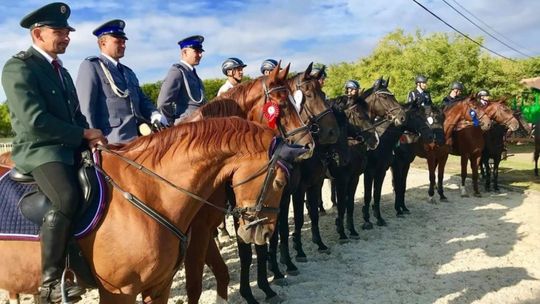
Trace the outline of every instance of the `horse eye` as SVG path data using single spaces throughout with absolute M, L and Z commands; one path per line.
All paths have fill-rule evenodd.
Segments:
M 280 189 L 284 187 L 285 186 L 285 182 L 279 179 L 276 179 L 275 182 L 275 186 Z

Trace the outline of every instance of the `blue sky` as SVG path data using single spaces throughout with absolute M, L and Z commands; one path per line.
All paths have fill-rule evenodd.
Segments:
M 128 38 L 126 54 L 121 61 L 135 71 L 141 83 L 154 82 L 163 78 L 171 65 L 179 60 L 179 49 L 176 42 L 189 35 L 198 34 L 205 36 L 204 47 L 206 51 L 197 71 L 202 78 L 222 77 L 220 63 L 228 57 L 239 57 L 248 65 L 244 71 L 251 76 L 259 76 L 259 64 L 266 58 L 281 59 L 297 71 L 304 70 L 309 62 L 314 61 L 328 64 L 354 61 L 371 53 L 378 40 L 386 34 L 398 28 L 413 32 L 418 29 L 426 33 L 452 31 L 410 0 L 383 1 L 363 0 L 328 0 L 324 1 L 290 0 L 242 1 L 238 0 L 188 1 L 149 0 L 127 1 L 78 0 L 65 2 L 73 9 L 69 23 L 78 30 L 71 34 L 71 42 L 66 53 L 60 57 L 75 79 L 79 64 L 85 57 L 98 54 L 96 39 L 91 33 L 93 29 L 107 20 L 119 18 L 126 21 L 126 31 Z M 518 49 L 531 55 L 540 55 L 540 20 L 538 16 L 540 1 L 528 0 L 446 0 L 456 7 L 456 1 L 498 31 L 519 45 Z M 18 23 L 24 15 L 49 2 L 38 0 L 2 0 L 0 4 L 3 17 L 0 21 L 0 59 L 1 65 L 14 54 L 29 47 L 30 41 L 28 30 L 21 28 Z M 476 37 L 487 36 L 439 0 L 417 0 L 448 22 L 464 32 Z M 490 37 L 485 37 L 486 46 L 506 56 L 521 58 L 520 54 L 514 52 Z M 4 91 L 0 88 L 0 102 L 5 99 Z

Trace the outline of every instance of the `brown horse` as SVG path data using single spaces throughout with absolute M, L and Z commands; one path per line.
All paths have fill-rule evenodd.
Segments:
M 445 116 L 444 129 L 446 141 L 452 148 L 452 154 L 461 156 L 461 197 L 467 197 L 468 195 L 465 186 L 465 182 L 467 175 L 467 162 L 471 162 L 472 179 L 474 195 L 480 197 L 481 195 L 478 189 L 478 171 L 480 162 L 481 154 L 485 144 L 483 136 L 483 132 L 488 130 L 491 126 L 491 120 L 482 108 L 478 107 L 474 100 L 473 95 L 461 101 L 457 102 L 447 107 L 444 111 Z
M 482 105 L 479 101 L 478 106 L 482 108 L 490 119 L 495 122 L 491 128 L 484 133 L 484 139 L 486 144 L 483 150 L 481 160 L 481 167 L 482 175 L 484 178 L 486 192 L 491 190 L 492 173 L 493 175 L 493 188 L 495 191 L 499 191 L 498 182 L 498 170 L 504 146 L 504 142 L 507 131 L 514 132 L 519 128 L 521 123 L 515 116 L 513 110 L 506 105 L 506 100 L 490 101 L 486 105 Z M 489 164 L 489 159 L 493 159 L 493 171 Z
M 217 283 L 217 293 L 222 299 L 227 299 L 227 287 L 230 279 L 228 275 L 227 268 L 212 237 L 215 229 L 223 221 L 223 213 L 218 212 L 214 209 L 203 205 L 192 224 L 197 235 L 189 245 L 186 257 L 186 285 L 189 303 L 198 303 L 202 289 L 202 276 L 204 264 L 208 265 L 215 275 Z M 335 142 L 338 133 L 335 118 L 324 102 L 321 89 L 315 77 L 310 76 L 312 64 L 304 71 L 286 82 L 302 92 L 302 98 L 295 106 L 282 95 L 273 99 L 280 101 L 281 112 L 279 119 L 288 123 L 297 122 L 297 125 L 288 124 L 286 128 L 290 134 L 296 130 L 303 130 L 297 135 L 302 140 L 311 139 L 311 135 L 303 132 L 304 126 L 308 125 L 307 131 L 317 130 L 318 139 L 327 142 Z M 250 97 L 259 101 L 242 101 L 248 94 L 242 91 L 252 87 L 258 82 L 264 81 L 265 77 L 238 85 L 210 103 L 200 108 L 192 119 L 202 119 L 207 117 L 224 116 L 237 116 L 249 119 L 253 119 L 257 122 L 266 124 L 265 118 L 261 115 L 253 115 L 248 113 L 260 111 L 266 102 L 265 95 L 261 94 Z M 268 299 L 274 298 L 278 295 L 271 289 L 266 279 L 265 249 L 258 246 L 257 252 L 262 254 L 258 257 L 262 265 L 257 268 L 264 273 L 259 276 L 259 285 L 266 294 Z M 244 276 L 241 281 L 243 296 L 250 297 L 249 282 Z M 213 201 L 225 202 L 225 189 L 219 189 L 212 197 Z M 250 244 L 239 243 L 240 257 L 245 256 L 241 253 L 247 250 L 251 254 Z M 280 205 L 281 213 L 286 215 L 288 211 L 288 202 L 287 206 Z M 295 121 L 295 115 L 299 112 L 303 121 Z M 241 258 L 243 265 L 252 263 Z M 289 89 L 285 90 L 275 91 L 289 94 Z M 262 92 L 262 89 L 250 89 L 255 92 Z M 249 271 L 249 267 L 241 267 Z M 286 136 L 282 130 L 275 131 L 281 131 L 283 136 Z M 277 78 L 281 79 L 282 74 Z
M 102 152 L 102 168 L 114 181 L 160 214 L 182 233 L 190 232 L 190 224 L 201 206 L 201 202 L 179 191 L 176 187 L 183 188 L 205 200 L 226 182 L 232 183 L 238 207 L 244 207 L 243 218 L 240 222 L 246 233 L 240 235 L 247 242 L 265 243 L 273 232 L 281 193 L 286 183 L 286 176 L 284 171 L 274 166 L 275 161 L 269 161 L 270 143 L 275 132 L 238 118 L 220 119 L 216 118 L 194 123 L 181 124 L 151 136 L 142 137 L 123 147 L 113 150 L 116 154 Z M 102 220 L 97 229 L 77 241 L 98 283 L 101 303 L 135 303 L 136 296 L 141 292 L 144 303 L 167 303 L 173 277 L 184 255 L 180 250 L 182 241 L 162 225 L 136 208 L 125 199 L 123 193 L 110 186 L 108 198 L 109 203 Z M 36 293 L 40 276 L 40 242 L 26 241 L 0 240 L 0 259 L 2 263 L 0 270 L 0 287 L 14 293 Z M 172 183 L 174 187 L 127 164 L 118 155 L 137 162 Z

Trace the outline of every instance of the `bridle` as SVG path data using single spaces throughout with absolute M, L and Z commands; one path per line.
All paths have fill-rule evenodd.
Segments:
M 510 121 L 515 118 L 513 114 L 511 114 L 510 117 L 501 123 L 499 123 L 499 124 L 503 125 L 508 128 L 510 127 Z M 494 120 L 496 116 L 502 112 L 503 114 L 505 111 L 502 105 L 499 104 L 497 107 L 498 107 L 494 113 L 493 116 Z
M 268 89 L 268 88 L 265 82 L 266 76 L 261 78 L 263 91 L 265 98 L 264 104 L 265 103 L 277 101 L 277 105 L 279 106 L 280 102 L 288 102 L 285 100 L 279 99 L 272 97 L 271 93 L 283 91 L 287 92 L 287 96 L 291 95 L 288 87 L 284 86 L 279 86 Z M 294 129 L 288 132 L 281 123 L 281 114 L 277 118 L 277 127 L 280 133 L 284 139 L 288 139 L 293 136 L 300 133 L 304 133 L 309 134 L 311 128 L 307 125 Z
M 264 199 L 265 199 L 270 181 L 275 174 L 277 165 L 280 158 L 279 153 L 283 146 L 283 141 L 276 148 L 270 160 L 260 169 L 256 173 L 240 183 L 233 185 L 233 187 L 246 183 L 252 180 L 263 173 L 267 172 L 262 188 L 257 197 L 257 205 L 254 207 L 236 207 L 227 209 L 216 205 L 196 194 L 175 184 L 167 179 L 138 163 L 102 145 L 98 145 L 96 149 L 103 152 L 110 154 L 147 175 L 198 201 L 233 217 L 250 221 L 250 223 L 246 226 L 251 227 L 263 223 L 268 218 L 259 219 L 257 215 L 261 212 L 267 212 L 278 213 L 280 208 L 272 208 L 264 205 Z M 105 180 L 113 186 L 113 188 L 122 193 L 123 197 L 144 213 L 156 221 L 180 239 L 182 248 L 186 248 L 188 239 L 187 235 L 178 228 L 169 220 L 152 208 L 146 203 L 131 193 L 125 190 L 111 177 L 105 172 L 101 166 L 90 159 L 85 159 L 85 162 L 90 162 L 86 165 L 92 166 L 100 173 L 104 176 Z M 249 214 L 255 210 L 255 214 Z
M 385 113 L 384 116 L 378 116 L 374 118 L 380 117 L 386 120 L 395 120 L 396 116 L 396 111 L 398 111 L 398 112 L 402 110 L 401 106 L 399 104 L 389 109 L 385 109 Z M 394 94 L 388 91 L 380 90 L 381 91 L 376 91 L 371 94 L 378 95 L 394 96 Z
M 311 133 L 315 134 L 319 133 L 320 129 L 319 121 L 325 116 L 332 113 L 332 109 L 325 102 L 325 108 L 321 113 L 315 114 L 305 105 L 300 108 L 299 112 L 301 113 L 304 109 L 308 116 L 307 120 L 307 124 Z M 295 89 L 304 92 L 304 90 L 302 90 L 302 86 L 308 84 L 313 81 L 318 81 L 314 79 L 305 81 L 301 81 L 298 77 L 295 82 Z M 304 95 L 301 97 L 304 98 Z

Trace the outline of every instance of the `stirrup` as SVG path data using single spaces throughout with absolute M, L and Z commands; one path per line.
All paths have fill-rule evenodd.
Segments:
M 67 290 L 67 286 L 70 281 L 70 280 L 65 278 L 67 274 L 71 274 L 73 277 L 73 281 L 72 283 L 76 285 L 74 286 L 79 286 L 76 274 L 73 270 L 67 267 L 64 270 L 62 274 L 60 283 L 62 299 L 62 304 L 73 304 L 79 301 L 80 300 L 80 296 L 86 292 L 84 292 L 80 295 L 73 296 L 69 296 Z

